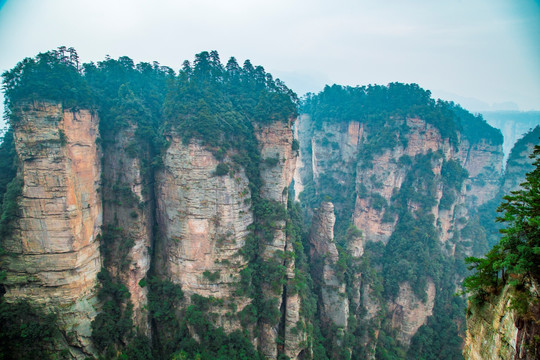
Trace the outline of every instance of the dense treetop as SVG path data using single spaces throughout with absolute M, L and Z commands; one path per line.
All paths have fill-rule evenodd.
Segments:
M 223 66 L 216 51 L 198 53 L 192 65 L 186 60 L 177 76 L 171 68 L 161 66 L 156 62 L 135 64 L 129 57 L 121 57 L 117 60 L 109 58 L 97 63 L 80 64 L 76 51 L 72 48 L 62 48 L 39 54 L 34 58 L 26 58 L 9 71 L 3 73 L 3 87 L 8 112 L 19 102 L 37 100 L 48 100 L 62 102 L 66 107 L 97 108 L 106 120 L 105 128 L 120 126 L 119 122 L 153 119 L 153 127 L 166 126 L 176 126 L 194 136 L 213 135 L 205 132 L 211 126 L 223 131 L 239 116 L 251 122 L 265 123 L 279 120 L 286 121 L 297 114 L 297 96 L 279 80 L 275 79 L 260 66 L 253 66 L 248 59 L 241 68 L 233 57 Z
M 316 95 L 308 93 L 301 110 L 311 115 L 315 123 L 348 121 L 353 120 L 360 121 L 376 130 L 382 126 L 396 126 L 396 121 L 408 118 L 418 117 L 433 125 L 440 131 L 442 136 L 450 139 L 453 143 L 457 143 L 457 131 L 461 132 L 472 142 L 488 139 L 495 144 L 502 144 L 503 138 L 499 130 L 493 128 L 487 124 L 481 115 L 473 115 L 454 103 L 432 99 L 430 91 L 422 89 L 416 84 L 391 83 L 386 86 L 377 85 L 359 86 L 355 87 L 335 85 L 325 87 L 323 91 Z

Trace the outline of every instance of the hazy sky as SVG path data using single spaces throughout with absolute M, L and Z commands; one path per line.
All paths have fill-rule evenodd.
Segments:
M 224 63 L 232 55 L 242 62 L 248 58 L 282 80 L 300 95 L 308 91 L 319 92 L 325 84 L 363 85 L 372 83 L 385 84 L 395 81 L 417 83 L 445 100 L 454 100 L 475 111 L 490 108 L 494 103 L 496 108 L 540 109 L 540 0 L 359 0 L 354 1 L 288 0 L 229 0 L 225 1 L 191 0 L 0 0 L 0 71 L 10 69 L 23 58 L 64 45 L 75 47 L 83 61 L 101 61 L 107 53 L 114 58 L 126 55 L 137 61 L 157 61 L 178 71 L 184 59 L 192 60 L 195 53 L 205 50 L 218 50 Z

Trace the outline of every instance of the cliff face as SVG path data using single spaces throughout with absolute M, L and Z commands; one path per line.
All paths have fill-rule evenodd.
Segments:
M 349 329 L 362 339 L 363 357 L 374 358 L 377 347 L 379 330 L 391 333 L 405 350 L 417 332 L 434 315 L 436 299 L 440 302 L 444 294 L 438 294 L 442 285 L 428 276 L 421 284 L 406 280 L 394 285 L 384 262 L 379 265 L 373 261 L 379 256 L 371 250 L 366 258 L 366 247 L 373 249 L 373 243 L 382 243 L 384 261 L 404 264 L 395 271 L 406 272 L 411 260 L 398 251 L 393 259 L 391 254 L 404 235 L 414 239 L 414 229 L 404 230 L 414 221 L 431 217 L 432 223 L 418 226 L 432 227 L 425 236 L 436 233 L 436 241 L 445 257 L 462 256 L 469 253 L 472 241 L 469 234 L 462 231 L 467 224 L 470 209 L 483 204 L 495 196 L 501 176 L 503 155 L 501 145 L 488 139 L 469 139 L 459 133 L 454 143 L 435 125 L 419 117 L 410 117 L 403 120 L 388 120 L 387 124 L 397 123 L 393 132 L 384 134 L 394 145 L 380 148 L 382 130 L 369 127 L 369 123 L 352 119 L 348 121 L 314 121 L 309 114 L 303 114 L 296 125 L 301 147 L 302 165 L 298 169 L 299 184 L 294 187 L 304 192 L 298 197 L 309 206 L 316 206 L 316 200 L 329 195 L 334 201 L 340 228 L 339 239 L 351 257 L 349 265 L 364 269 L 367 260 L 374 271 L 382 275 L 382 284 L 365 270 L 357 270 L 349 294 L 349 305 L 333 306 L 340 311 L 349 308 L 361 328 L 371 329 L 363 333 L 358 329 Z M 380 286 L 392 286 L 394 292 L 391 296 L 380 294 Z M 360 231 L 353 236 L 344 230 L 352 225 Z M 311 252 L 319 253 L 317 243 L 312 241 Z M 444 285 L 454 287 L 459 280 L 455 279 Z M 313 217 L 313 227 L 319 222 L 317 212 Z M 324 295 L 319 306 L 324 309 Z M 413 242 L 406 247 L 419 246 Z M 327 263 L 333 257 L 327 254 Z
M 15 128 L 16 146 L 19 157 L 19 175 L 25 183 L 20 201 L 21 217 L 16 221 L 14 235 L 2 242 L 9 255 L 2 258 L 2 268 L 7 271 L 6 300 L 25 299 L 45 304 L 52 309 L 64 309 L 59 313 L 73 358 L 95 353 L 91 340 L 91 323 L 102 305 L 97 300 L 97 274 L 102 268 L 98 241 L 103 223 L 102 251 L 107 253 L 103 266 L 128 289 L 133 307 L 133 322 L 143 334 L 151 335 L 148 308 L 148 287 L 142 286 L 152 263 L 160 277 L 181 286 L 186 301 L 180 306 L 188 308 L 192 294 L 215 299 L 220 303 L 212 309 L 214 326 L 223 328 L 226 333 L 243 329 L 237 315 L 253 300 L 237 293 L 240 272 L 248 265 L 241 252 L 253 224 L 252 197 L 246 172 L 228 157 L 218 161 L 210 151 L 195 142 L 185 143 L 174 133 L 167 135 L 169 145 L 163 155 L 163 167 L 155 173 L 155 189 L 150 188 L 142 159 L 131 150 L 136 141 L 136 126 L 130 124 L 103 141 L 106 150 L 101 160 L 98 145 L 98 119 L 87 111 L 64 111 L 59 104 L 37 103 L 22 108 Z M 251 339 L 269 359 L 275 359 L 281 352 L 294 360 L 306 346 L 307 334 L 297 326 L 305 321 L 300 315 L 301 303 L 299 292 L 287 291 L 295 276 L 295 264 L 292 258 L 282 261 L 286 271 L 285 283 L 278 292 L 268 288 L 261 289 L 267 298 L 275 298 L 276 311 L 282 314 L 279 324 L 260 323 L 259 337 Z M 262 199 L 286 206 L 296 160 L 292 147 L 291 123 L 278 122 L 255 129 L 262 160 L 260 166 Z M 272 262 L 294 249 L 285 231 L 286 220 L 278 220 L 274 225 L 272 240 L 264 245 L 263 258 Z M 228 166 L 227 174 L 219 173 L 219 164 Z M 158 239 L 153 240 L 154 215 Z M 153 258 L 149 252 L 155 246 Z M 284 338 L 279 346 L 278 337 Z M 249 329 L 253 337 L 255 328 Z
M 513 311 L 508 311 L 512 299 L 507 287 L 500 295 L 481 307 L 473 306 L 469 306 L 467 317 L 467 335 L 464 350 L 464 355 L 466 359 L 474 360 L 491 359 L 514 359 L 516 352 L 516 339 L 518 330 L 515 325 L 515 317 Z
M 531 130 L 518 140 L 512 149 L 509 156 L 500 192 L 504 194 L 507 194 L 520 188 L 520 184 L 525 180 L 525 174 L 533 170 L 532 160 L 528 156 L 532 153 L 534 146 L 540 144 L 540 126 L 537 126 Z
M 241 68 L 233 57 L 224 67 L 216 51 L 199 53 L 193 63 L 185 62 L 177 77 L 172 69 L 149 63 L 136 64 L 126 57 L 81 66 L 74 49 L 61 48 L 26 59 L 5 75 L 6 104 L 12 130 L 0 150 L 10 158 L 1 162 L 0 189 L 0 195 L 9 194 L 9 201 L 0 201 L 0 312 L 22 322 L 29 321 L 13 303 L 27 299 L 32 310 L 37 302 L 47 307 L 36 307 L 36 317 L 44 323 L 48 309 L 57 313 L 64 337 L 49 343 L 45 333 L 32 335 L 44 353 L 67 348 L 72 358 L 99 357 L 233 357 L 299 358 L 311 353 L 311 329 L 304 317 L 312 315 L 304 308 L 310 282 L 299 269 L 308 267 L 302 243 L 302 220 L 298 208 L 287 200 L 295 169 L 297 152 L 291 128 L 297 113 L 297 96 L 281 82 L 247 60 Z M 18 352 L 27 339 L 22 327 L 22 341 L 7 345 L 0 340 L 0 351 Z M 18 177 L 24 185 L 19 197 L 12 158 L 18 152 Z M 100 115 L 101 121 L 89 111 L 76 109 L 91 108 Z M 13 232 L 6 238 L 7 225 L 13 225 Z M 11 133 L 16 144 L 13 150 Z
M 540 112 L 536 111 L 487 111 L 482 113 L 487 122 L 492 126 L 501 130 L 504 137 L 504 142 L 503 147 L 505 156 L 504 157 L 505 164 L 509 157 L 510 153 L 516 142 L 521 138 L 529 131 L 540 123 Z
M 60 313 L 60 322 L 73 356 L 82 356 L 92 352 L 90 323 L 97 313 L 92 306 L 95 302 L 96 276 L 100 269 L 99 238 L 102 216 L 101 196 L 99 192 L 100 182 L 100 154 L 96 141 L 98 134 L 98 118 L 86 110 L 72 111 L 63 109 L 60 105 L 49 103 L 28 103 L 21 106 L 17 111 L 18 122 L 14 124 L 15 144 L 18 156 L 18 175 L 23 181 L 22 195 L 19 200 L 20 216 L 15 222 L 12 235 L 3 240 L 3 247 L 9 254 L 2 257 L 2 266 L 7 273 L 5 298 L 9 301 L 24 299 L 43 304 Z
M 334 242 L 334 226 L 335 222 L 334 207 L 332 203 L 328 202 L 323 202 L 313 218 L 310 235 L 311 251 L 311 258 L 315 263 L 313 267 L 315 280 L 319 282 L 320 288 L 320 297 L 321 321 L 327 325 L 333 324 L 342 330 L 347 327 L 347 323 L 349 312 L 349 302 L 347 298 L 343 274 L 337 270 L 339 257 L 338 251 Z
M 142 159 L 134 155 L 133 146 L 140 147 L 135 135 L 136 127 L 131 124 L 112 135 L 112 138 L 104 138 L 103 167 L 103 183 L 102 188 L 104 202 L 103 206 L 104 238 L 102 242 L 103 247 L 108 254 L 104 264 L 113 276 L 125 284 L 130 294 L 130 300 L 133 305 L 133 318 L 136 325 L 142 333 L 150 335 L 150 328 L 148 314 L 146 309 L 148 304 L 148 288 L 140 285 L 141 280 L 145 278 L 150 267 L 151 261 L 149 252 L 152 246 L 152 237 L 154 218 L 154 213 L 152 193 L 148 181 L 144 178 Z
M 274 299 L 282 315 L 279 324 L 272 324 L 264 321 L 260 322 L 260 344 L 262 353 L 268 358 L 276 359 L 280 351 L 292 359 L 296 359 L 299 354 L 306 347 L 301 344 L 307 340 L 306 334 L 301 330 L 294 330 L 302 321 L 300 314 L 300 295 L 287 292 L 287 288 L 293 280 L 295 275 L 295 264 L 293 259 L 278 260 L 282 254 L 294 252 L 292 243 L 286 232 L 286 220 L 278 220 L 274 222 L 272 240 L 264 242 L 262 256 L 265 262 L 281 262 L 286 269 L 286 284 L 277 291 L 270 286 L 263 286 L 262 290 L 267 299 Z M 292 122 L 275 122 L 269 125 L 255 127 L 255 135 L 258 141 L 261 158 L 260 168 L 262 185 L 260 190 L 260 194 L 262 199 L 279 203 L 283 207 L 287 207 L 288 195 L 288 189 L 292 181 L 296 166 L 296 154 L 292 148 L 293 139 Z M 279 336 L 283 337 L 283 345 L 280 350 L 276 344 Z
M 469 301 L 467 315 L 467 328 L 464 352 L 465 359 L 469 360 L 490 358 L 491 359 L 536 359 L 540 353 L 540 345 L 535 337 L 540 333 L 540 328 L 537 321 L 540 317 L 540 308 L 538 304 L 538 286 L 533 279 L 530 285 L 525 285 L 517 288 L 508 284 L 498 291 L 494 290 L 487 290 L 490 294 L 482 301 Z M 535 145 L 540 144 L 540 127 L 536 127 L 519 140 L 511 151 L 498 194 L 495 200 L 497 207 L 503 196 L 508 194 L 512 191 L 523 190 L 520 185 L 526 181 L 526 174 L 534 170 L 533 160 L 529 156 L 532 152 Z M 486 217 L 494 218 L 502 215 L 495 212 L 495 208 L 485 208 Z M 528 308 L 523 315 L 516 310 L 520 308 L 523 313 L 523 305 L 515 306 L 525 299 Z M 498 232 L 499 227 L 494 225 L 486 224 L 486 231 Z M 500 234 L 497 234 L 496 243 L 500 238 Z
M 483 304 L 477 304 L 469 303 L 467 314 L 467 334 L 463 353 L 466 360 L 499 359 L 533 360 L 538 358 L 540 347 L 537 339 L 540 333 L 540 328 L 536 320 L 540 315 L 540 307 L 538 303 L 532 304 L 527 315 L 519 315 L 513 307 L 514 299 L 516 295 L 510 286 L 505 286 L 500 293 L 492 297 Z M 535 295 L 536 290 L 530 292 Z
M 472 208 L 482 205 L 493 198 L 500 188 L 500 181 L 503 170 L 503 152 L 500 145 L 496 145 L 484 139 L 478 142 L 473 142 L 468 139 L 462 138 L 457 156 L 463 167 L 469 172 L 469 178 L 465 181 L 466 189 L 464 193 L 467 203 L 467 207 Z
M 234 285 L 239 281 L 239 272 L 246 266 L 246 262 L 238 252 L 244 245 L 248 227 L 253 221 L 253 215 L 249 207 L 250 192 L 243 168 L 234 173 L 217 176 L 215 172 L 219 163 L 209 151 L 194 143 L 186 145 L 175 135 L 170 135 L 170 144 L 164 156 L 164 169 L 157 174 L 156 185 L 157 220 L 161 238 L 157 251 L 157 269 L 167 279 L 181 286 L 188 300 L 194 293 L 206 297 L 212 296 L 226 301 L 226 306 L 219 310 L 219 318 L 215 323 L 228 331 L 239 328 L 239 321 L 224 316 L 230 306 L 235 306 L 239 312 L 245 307 L 249 299 L 233 296 Z

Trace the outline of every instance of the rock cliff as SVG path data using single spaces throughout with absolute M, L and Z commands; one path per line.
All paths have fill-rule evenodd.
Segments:
M 298 294 L 288 294 L 287 289 L 288 284 L 294 279 L 295 265 L 292 259 L 279 260 L 281 255 L 294 252 L 291 241 L 286 232 L 286 220 L 276 220 L 273 225 L 273 234 L 270 241 L 264 243 L 262 253 L 263 260 L 269 262 L 281 262 L 286 269 L 286 285 L 277 290 L 271 286 L 263 286 L 262 290 L 266 298 L 275 300 L 275 304 L 282 314 L 282 318 L 278 324 L 273 324 L 262 321 L 260 325 L 260 341 L 262 352 L 267 358 L 276 359 L 280 351 L 292 359 L 296 359 L 298 355 L 304 348 L 301 343 L 306 340 L 306 334 L 302 331 L 291 331 L 302 320 L 300 316 L 300 300 Z M 269 125 L 254 127 L 255 135 L 258 141 L 261 160 L 260 171 L 262 184 L 260 190 L 260 195 L 262 199 L 278 203 L 283 207 L 287 206 L 289 187 L 293 179 L 296 165 L 296 154 L 292 148 L 293 138 L 292 121 L 287 122 L 275 122 Z M 276 344 L 279 336 L 283 337 L 283 347 L 279 350 Z
M 311 251 L 311 257 L 314 264 L 315 279 L 319 282 L 321 294 L 321 300 L 319 304 L 321 311 L 321 319 L 324 324 L 333 324 L 342 330 L 347 327 L 347 323 L 349 312 L 349 303 L 345 291 L 345 284 L 342 271 L 338 271 L 338 265 L 339 255 L 334 240 L 333 228 L 335 223 L 334 207 L 332 203 L 328 202 L 323 202 L 313 218 L 310 235 Z
M 250 193 L 246 176 L 243 169 L 230 173 L 218 175 L 216 169 L 220 162 L 204 147 L 195 143 L 184 144 L 177 135 L 169 135 L 170 145 L 164 155 L 164 168 L 156 175 L 156 186 L 157 221 L 161 240 L 157 247 L 156 265 L 160 274 L 174 283 L 179 284 L 188 299 L 194 294 L 224 300 L 226 305 L 220 309 L 214 309 L 220 314 L 216 324 L 229 332 L 240 327 L 238 320 L 226 316 L 229 308 L 234 305 L 239 312 L 247 305 L 249 299 L 234 296 L 234 286 L 239 280 L 239 273 L 247 264 L 238 251 L 244 246 L 248 230 L 253 221 L 253 215 L 249 205 Z
M 90 338 L 91 332 L 90 323 L 95 316 L 97 275 L 101 266 L 99 248 L 99 239 L 103 216 L 100 189 L 101 163 L 100 152 L 96 142 L 98 135 L 98 118 L 87 110 L 66 109 L 55 103 L 38 102 L 21 104 L 16 113 L 18 121 L 13 123 L 18 161 L 18 176 L 23 182 L 22 193 L 19 199 L 20 212 L 11 235 L 2 241 L 4 249 L 9 253 L 2 257 L 2 268 L 6 270 L 5 297 L 8 301 L 23 299 L 42 304 L 48 308 L 59 312 L 61 326 L 67 341 L 71 345 L 70 352 L 73 357 L 82 357 L 94 351 Z
M 130 300 L 133 305 L 133 315 L 134 321 L 139 330 L 148 335 L 150 334 L 150 325 L 147 310 L 148 301 L 147 296 L 149 288 L 140 286 L 141 281 L 146 277 L 151 264 L 150 251 L 152 247 L 154 216 L 153 194 L 148 179 L 144 178 L 142 159 L 137 157 L 133 147 L 139 147 L 143 146 L 136 137 L 136 125 L 131 124 L 110 136 L 103 136 L 103 146 L 104 150 L 102 176 L 103 215 L 104 229 L 102 248 L 107 254 L 104 264 L 113 276 L 125 284 L 130 294 Z
M 459 108 L 453 120 L 442 115 L 438 122 L 427 116 L 402 116 L 389 113 L 385 115 L 370 112 L 368 98 L 379 96 L 375 91 L 388 92 L 389 100 L 396 89 L 391 85 L 384 89 L 331 87 L 310 99 L 296 126 L 300 143 L 302 163 L 295 178 L 295 188 L 302 191 L 298 197 L 305 205 L 308 213 L 323 199 L 330 198 L 334 204 L 336 215 L 336 240 L 346 251 L 347 266 L 350 276 L 346 291 L 351 316 L 355 318 L 355 327 L 345 325 L 345 333 L 354 334 L 362 345 L 352 345 L 353 355 L 373 359 L 376 352 L 385 351 L 405 352 L 420 329 L 440 319 L 436 304 L 452 301 L 446 288 L 454 289 L 460 280 L 455 274 L 444 279 L 437 270 L 419 264 L 424 261 L 448 268 L 455 259 L 461 259 L 472 251 L 475 236 L 466 229 L 472 209 L 489 201 L 497 193 L 502 172 L 502 137 L 491 128 L 482 136 L 471 131 L 471 127 L 488 126 L 482 120 L 464 116 Z M 398 345 L 390 345 L 379 338 L 379 331 L 392 335 Z M 317 225 L 319 216 L 317 212 L 313 216 L 313 226 Z M 318 253 L 317 246 L 311 241 L 311 252 Z M 457 312 L 451 316 L 463 316 Z M 425 256 L 431 260 L 420 260 Z
M 511 283 L 486 290 L 484 297 L 470 298 L 467 314 L 467 328 L 464 355 L 466 360 L 481 359 L 536 359 L 540 353 L 540 345 L 536 337 L 540 332 L 538 321 L 540 317 L 540 309 L 538 305 L 538 286 L 535 281 L 515 286 Z M 533 160 L 528 156 L 533 152 L 534 146 L 540 145 L 540 127 L 536 127 L 519 140 L 511 150 L 499 192 L 495 200 L 497 206 L 501 203 L 503 196 L 508 195 L 511 191 L 524 190 L 520 185 L 526 181 L 526 174 L 534 170 Z M 484 224 L 487 232 L 497 233 L 494 243 L 498 243 L 501 237 L 498 226 L 491 224 Z M 484 212 L 484 217 L 493 219 L 501 214 L 497 213 L 493 207 L 485 207 L 480 210 Z

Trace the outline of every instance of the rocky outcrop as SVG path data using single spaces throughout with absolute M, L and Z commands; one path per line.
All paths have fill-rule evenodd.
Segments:
M 43 102 L 22 104 L 16 109 L 17 122 L 13 123 L 18 159 L 18 176 L 23 182 L 22 194 L 19 200 L 20 213 L 11 236 L 3 239 L 3 247 L 9 253 L 2 257 L 2 267 L 6 272 L 6 301 L 25 299 L 42 304 L 60 314 L 59 321 L 70 345 L 69 351 L 73 357 L 82 358 L 92 353 L 90 321 L 96 316 L 95 305 L 96 276 L 100 269 L 99 238 L 102 221 L 102 209 L 100 188 L 100 152 L 96 143 L 98 136 L 98 118 L 88 110 L 63 109 L 61 105 Z
M 234 291 L 240 272 L 246 265 L 246 261 L 238 251 L 244 246 L 249 227 L 253 222 L 253 215 L 249 205 L 251 197 L 247 178 L 243 169 L 217 175 L 216 169 L 220 163 L 208 150 L 196 143 L 184 144 L 179 136 L 172 133 L 169 137 L 170 144 L 163 158 L 164 168 L 156 175 L 156 186 L 157 220 L 160 240 L 157 246 L 156 270 L 165 278 L 181 286 L 188 302 L 193 294 L 225 300 L 226 306 L 214 311 L 220 314 L 214 325 L 221 326 L 228 332 L 241 327 L 238 319 L 226 316 L 229 306 L 235 306 L 239 312 L 250 302 L 248 298 L 235 296 Z
M 460 143 L 459 150 L 457 157 L 460 161 L 462 165 L 469 173 L 469 177 L 465 182 L 466 189 L 464 193 L 468 208 L 474 208 L 479 206 L 494 198 L 499 190 L 503 167 L 503 152 L 500 144 L 494 144 L 484 138 L 478 142 L 469 141 L 469 139 L 463 138 Z
M 401 119 L 390 117 L 387 121 L 388 132 L 370 126 L 369 121 L 343 120 L 314 121 L 306 114 L 301 116 L 297 128 L 301 146 L 302 166 L 298 170 L 302 192 L 298 198 L 313 206 L 313 201 L 328 196 L 333 200 L 336 213 L 342 224 L 348 224 L 359 230 L 358 235 L 351 236 L 344 226 L 340 236 L 345 237 L 346 250 L 360 269 L 365 261 L 364 256 L 366 245 L 371 242 L 380 243 L 383 248 L 394 233 L 404 211 L 415 216 L 427 217 L 432 214 L 433 228 L 437 234 L 437 240 L 446 256 L 461 256 L 468 253 L 473 239 L 465 238 L 461 231 L 467 223 L 471 210 L 496 196 L 502 172 L 502 149 L 495 139 L 469 139 L 459 131 L 454 138 L 442 134 L 440 125 L 418 117 Z M 412 284 L 405 282 L 399 283 L 394 298 L 383 299 L 376 289 L 383 285 L 373 283 L 373 275 L 358 273 L 348 294 L 352 294 L 348 308 L 362 327 L 372 329 L 361 338 L 364 355 L 373 359 L 380 326 L 388 326 L 405 350 L 421 326 L 426 324 L 433 313 L 439 285 L 432 280 L 427 281 L 424 291 L 413 291 Z M 470 176 L 462 183 L 457 172 L 463 167 Z M 346 309 L 344 305 L 332 304 L 333 309 Z M 313 217 L 313 227 L 318 221 L 318 212 Z M 385 313 L 387 321 L 381 322 L 381 313 Z M 312 241 L 311 248 L 317 254 L 316 246 Z M 313 265 L 326 269 L 323 264 Z M 322 295 L 320 307 L 325 302 Z M 457 169 L 448 171 L 453 165 Z M 385 136 L 384 141 L 378 131 Z M 420 298 L 422 292 L 427 296 Z M 391 145 L 380 145 L 384 142 Z
M 397 340 L 406 346 L 410 345 L 411 338 L 415 335 L 419 328 L 427 322 L 427 318 L 433 314 L 433 310 L 436 292 L 435 286 L 433 282 L 429 281 L 427 285 L 426 294 L 426 299 L 423 301 L 416 296 L 408 283 L 404 283 L 400 284 L 399 293 L 397 297 L 389 306 L 389 310 L 392 315 L 392 327 L 397 330 Z
M 467 320 L 467 334 L 464 351 L 465 358 L 469 360 L 498 359 L 505 360 L 514 358 L 516 354 L 516 338 L 518 330 L 515 325 L 515 316 L 513 311 L 507 311 L 510 307 L 511 297 L 507 287 L 501 294 L 482 306 L 473 306 L 469 305 Z
M 487 111 L 482 113 L 483 116 L 487 123 L 496 128 L 500 129 L 504 137 L 503 149 L 505 154 L 504 160 L 505 164 L 509 158 L 509 155 L 516 142 L 521 138 L 529 131 L 540 123 L 540 112 L 536 111 Z
M 254 129 L 256 137 L 258 141 L 261 158 L 261 164 L 260 169 L 261 173 L 262 185 L 260 192 L 262 198 L 280 202 L 286 206 L 288 198 L 288 190 L 293 178 L 296 166 L 296 154 L 292 148 L 293 139 L 292 124 L 292 119 L 289 122 L 277 121 L 267 125 L 262 125 L 254 124 Z
M 520 188 L 520 184 L 525 180 L 525 174 L 533 170 L 532 159 L 528 157 L 532 152 L 535 145 L 540 145 L 540 126 L 536 126 L 533 130 L 530 131 L 517 141 L 509 156 L 504 176 L 504 179 L 500 190 L 502 194 L 508 194 L 512 191 L 518 190 Z
M 292 149 L 293 142 L 292 121 L 286 122 L 279 121 L 266 125 L 256 125 L 254 131 L 258 141 L 261 158 L 260 170 L 262 183 L 260 193 L 262 199 L 279 203 L 283 208 L 287 206 L 289 187 L 292 181 L 296 166 L 296 152 Z M 275 299 L 275 303 L 282 314 L 281 320 L 277 325 L 263 321 L 259 324 L 260 328 L 260 339 L 259 344 L 262 353 L 269 359 L 276 359 L 279 353 L 283 353 L 292 359 L 296 359 L 299 354 L 306 347 L 302 344 L 308 336 L 297 326 L 302 320 L 300 316 L 300 299 L 298 294 L 290 294 L 285 286 L 278 291 L 268 286 L 263 286 L 262 291 L 266 299 Z M 272 241 L 264 243 L 263 254 L 264 261 L 271 262 L 282 262 L 286 268 L 287 286 L 293 279 L 295 274 L 293 258 L 281 260 L 280 254 L 294 251 L 290 240 L 287 236 L 285 229 L 286 221 L 277 219 L 274 223 Z M 283 345 L 280 349 L 277 345 L 279 336 L 283 336 Z
M 341 278 L 337 268 L 339 257 L 338 251 L 334 242 L 334 226 L 335 222 L 334 207 L 332 203 L 328 202 L 323 202 L 318 210 L 313 217 L 310 235 L 311 257 L 314 262 L 315 279 L 319 282 L 321 290 L 321 301 L 319 305 L 322 323 L 328 326 L 332 324 L 342 329 L 346 328 L 349 312 L 349 303 L 345 291 L 345 283 L 341 272 Z
M 140 285 L 141 281 L 145 278 L 150 267 L 151 261 L 149 252 L 152 246 L 152 236 L 154 217 L 153 195 L 149 180 L 144 178 L 141 158 L 138 153 L 149 153 L 143 150 L 145 145 L 135 135 L 136 129 L 135 125 L 130 124 L 114 133 L 112 139 L 104 139 L 103 174 L 103 215 L 106 237 L 106 242 L 102 245 L 107 247 L 108 255 L 104 262 L 109 271 L 126 286 L 130 294 L 130 300 L 133 305 L 133 314 L 134 322 L 140 331 L 146 335 L 150 335 L 150 325 L 147 310 L 147 298 L 148 288 Z
M 540 332 L 538 321 L 540 317 L 540 306 L 538 300 L 538 286 L 535 281 L 531 279 L 531 284 L 526 283 L 515 287 L 510 283 L 501 289 L 489 288 L 481 299 L 469 299 L 467 315 L 467 334 L 464 355 L 466 360 L 485 359 L 537 359 L 540 353 L 540 343 L 538 339 Z M 534 169 L 533 162 L 529 156 L 532 152 L 535 145 L 540 144 L 540 127 L 536 127 L 517 142 L 511 152 L 508 161 L 500 190 L 495 201 L 501 201 L 502 197 L 520 189 L 522 183 L 526 181 L 526 174 Z M 494 224 L 485 224 L 487 230 L 499 233 L 499 228 Z M 493 207 L 486 210 L 493 219 L 498 215 Z M 499 241 L 500 233 L 494 240 Z
M 511 286 L 507 285 L 497 295 L 493 295 L 483 303 L 469 303 L 467 314 L 467 328 L 466 339 L 463 353 L 466 360 L 500 359 L 531 360 L 537 359 L 540 354 L 540 343 L 537 339 L 540 335 L 540 327 L 537 322 L 540 317 L 540 306 L 538 302 L 538 291 L 535 285 L 530 289 L 528 289 L 530 302 L 528 311 L 524 314 L 518 314 L 514 305 L 516 293 Z

